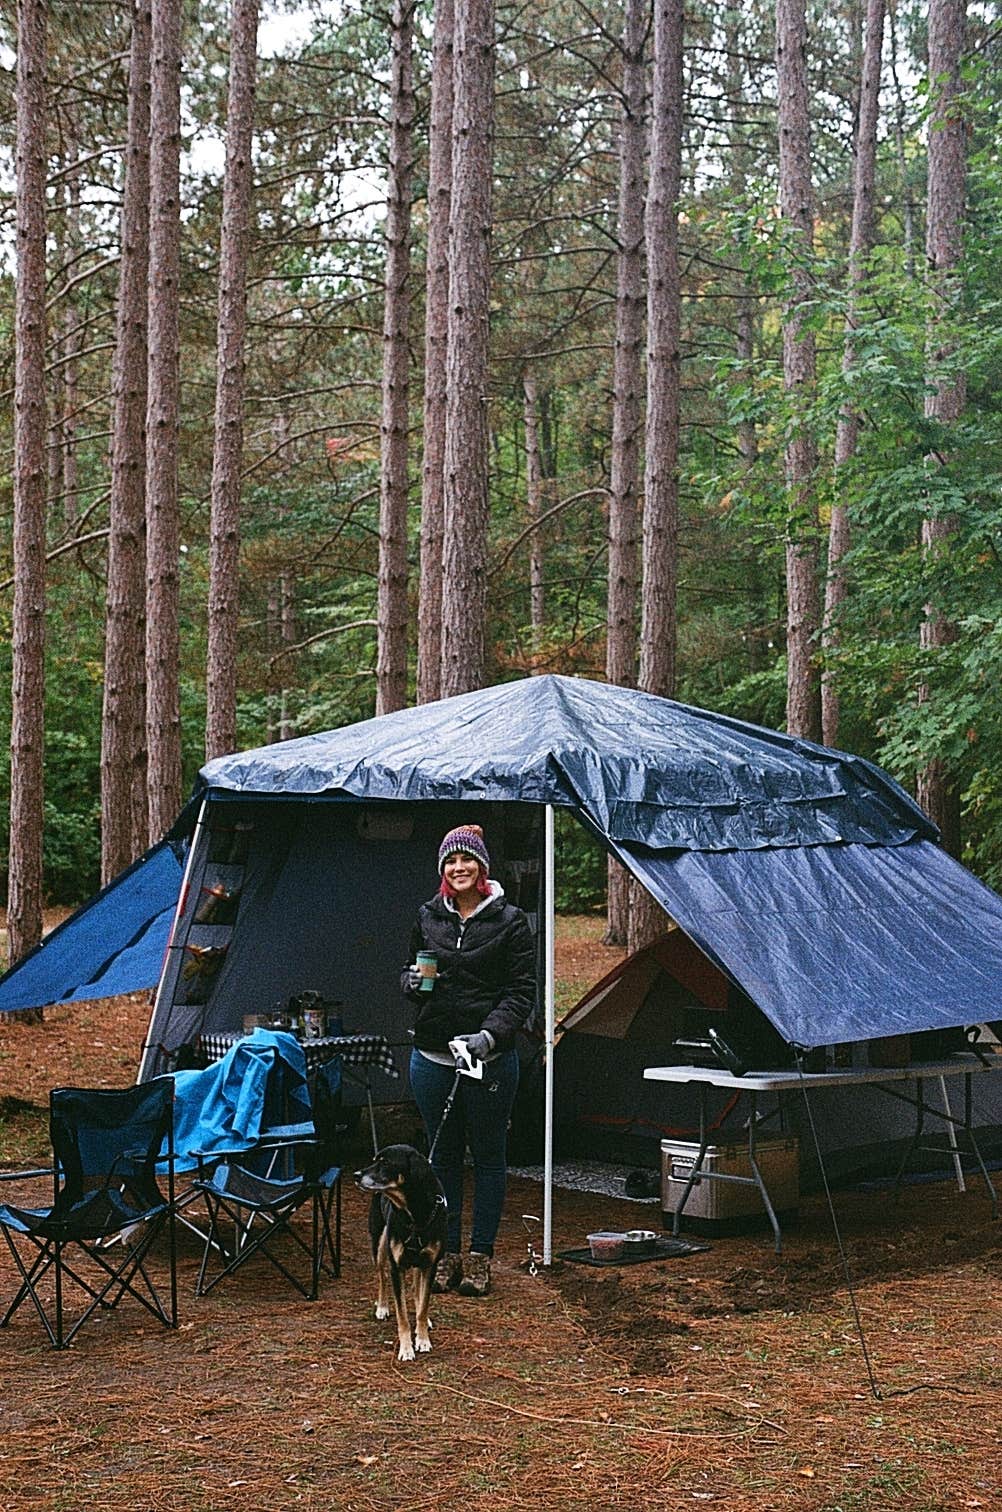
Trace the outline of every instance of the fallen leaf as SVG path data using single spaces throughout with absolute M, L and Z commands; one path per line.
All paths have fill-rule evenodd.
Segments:
M 810 1467 L 804 1467 L 799 1470 L 799 1475 L 805 1478 L 814 1478 L 816 1473 L 814 1469 Z
M 365 1467 L 369 1467 L 378 1462 L 378 1456 L 374 1455 L 358 1454 L 355 1457 L 355 1462 L 361 1466 Z

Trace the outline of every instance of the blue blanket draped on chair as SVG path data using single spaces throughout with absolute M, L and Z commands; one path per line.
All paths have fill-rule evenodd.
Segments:
M 312 1125 L 304 1052 L 293 1035 L 257 1028 L 251 1036 L 236 1043 L 222 1060 L 202 1070 L 175 1072 L 174 1139 L 178 1171 L 192 1170 L 197 1166 L 196 1153 L 209 1156 L 251 1148 L 265 1133 L 274 1133 L 290 1125 Z

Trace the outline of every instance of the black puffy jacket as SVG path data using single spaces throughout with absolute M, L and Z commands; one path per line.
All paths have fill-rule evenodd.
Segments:
M 454 1036 L 486 1030 L 493 1036 L 498 1051 L 510 1049 L 517 1030 L 528 1018 L 536 1002 L 536 948 L 525 913 L 498 895 L 465 921 L 437 895 L 421 906 L 411 937 L 408 966 L 415 961 L 418 950 L 433 950 L 437 954 L 439 975 L 431 992 L 409 989 L 407 965 L 401 975 L 402 991 L 418 1009 L 413 1038 L 418 1049 L 444 1050 Z

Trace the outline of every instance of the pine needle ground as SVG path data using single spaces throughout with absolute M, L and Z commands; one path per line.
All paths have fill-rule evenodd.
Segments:
M 873 1395 L 826 1207 L 811 1198 L 777 1258 L 765 1234 L 715 1240 L 707 1253 L 605 1272 L 567 1265 L 533 1278 L 524 1266 L 523 1212 L 539 1212 L 540 1188 L 526 1181 L 511 1182 L 492 1297 L 436 1299 L 433 1353 L 407 1366 L 398 1365 L 390 1326 L 375 1321 L 363 1197 L 346 1186 L 344 1273 L 308 1305 L 263 1270 L 248 1270 L 203 1300 L 192 1295 L 199 1251 L 193 1235 L 180 1239 L 181 1328 L 169 1333 L 129 1306 L 89 1324 L 65 1354 L 45 1348 L 39 1322 L 25 1309 L 0 1336 L 0 1506 L 21 1512 L 249 1512 L 260 1507 L 415 1512 L 424 1509 L 675 1509 L 704 1504 L 739 1512 L 949 1512 L 1002 1506 L 998 1421 L 1002 1390 L 1002 1225 L 992 1222 L 983 1187 L 961 1194 L 947 1182 L 905 1188 L 897 1204 L 887 1192 L 835 1194 L 855 1291 L 880 1397 Z M 48 1010 L 43 1023 L 0 1025 L 0 1132 L 3 1164 L 17 1166 L 45 1152 L 45 1095 L 57 1083 L 124 1085 L 132 1079 L 149 1011 L 144 999 Z M 612 1198 L 558 1191 L 554 1247 L 578 1246 L 595 1227 L 635 1226 L 637 1208 Z M 609 969 L 594 925 L 593 977 Z M 13 1291 L 13 1266 L 0 1260 L 0 1298 Z

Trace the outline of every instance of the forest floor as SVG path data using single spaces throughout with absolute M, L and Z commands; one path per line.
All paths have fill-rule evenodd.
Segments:
M 170 1333 L 128 1306 L 88 1325 L 70 1351 L 45 1348 L 38 1320 L 24 1307 L 0 1339 L 0 1507 L 16 1512 L 246 1512 L 290 1508 L 369 1512 L 651 1509 L 667 1512 L 702 1504 L 735 1512 L 951 1512 L 1002 1507 L 1002 1243 L 982 1188 L 959 1194 L 952 1183 L 906 1186 L 895 1205 L 886 1191 L 836 1193 L 835 1203 L 853 1285 L 850 1293 L 824 1201 L 806 1199 L 778 1257 L 764 1234 L 714 1239 L 707 1251 L 668 1261 L 600 1271 L 565 1263 L 535 1277 L 526 1270 L 522 1212 L 539 1212 L 539 1185 L 512 1180 L 489 1299 L 436 1298 L 434 1351 L 410 1365 L 397 1364 L 389 1326 L 374 1321 L 363 1199 L 350 1183 L 345 1186 L 344 1272 L 310 1305 L 253 1267 L 203 1300 L 193 1298 L 197 1241 L 181 1230 L 181 1328 Z M 61 1082 L 123 1086 L 132 1080 L 149 1011 L 144 994 L 130 999 L 46 1011 L 43 1024 L 0 1024 L 0 1163 L 15 1167 L 44 1153 L 46 1089 Z M 635 1227 L 656 1211 L 614 1198 L 557 1190 L 554 1249 L 580 1245 L 590 1229 Z M 601 919 L 562 922 L 557 971 L 565 1003 L 619 958 L 601 943 Z M 15 1272 L 7 1257 L 0 1261 L 0 1297 L 10 1295 Z

